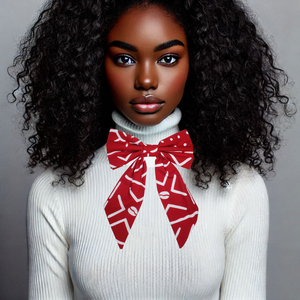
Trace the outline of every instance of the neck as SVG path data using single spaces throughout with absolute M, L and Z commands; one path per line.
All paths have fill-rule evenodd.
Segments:
M 181 113 L 180 109 L 176 108 L 173 113 L 172 113 L 165 119 L 160 123 L 156 125 L 152 126 L 142 126 L 134 124 L 122 115 L 116 111 L 113 111 L 112 118 L 115 123 L 115 129 L 122 131 L 135 137 L 139 139 L 144 143 L 149 144 L 157 144 L 161 140 L 165 138 L 178 132 L 179 130 L 179 123 L 181 119 Z

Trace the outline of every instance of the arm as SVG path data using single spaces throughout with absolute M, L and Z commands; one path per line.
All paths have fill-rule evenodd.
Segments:
M 55 194 L 55 190 L 51 184 L 52 179 L 50 171 L 46 171 L 41 176 L 37 178 L 32 187 L 29 195 L 27 211 L 27 223 L 29 254 L 29 300 L 66 300 L 73 299 L 73 289 L 68 268 L 68 244 L 65 237 L 63 223 L 61 219 L 61 215 L 59 201 Z
M 268 197 L 265 185 L 262 178 L 254 171 L 241 172 L 240 178 L 232 185 L 236 185 L 236 197 L 233 202 L 231 209 L 231 216 L 229 220 L 229 231 L 226 237 L 225 243 L 226 255 L 225 270 L 221 288 L 221 295 L 220 300 L 266 300 L 266 261 L 268 234 L 269 218 Z

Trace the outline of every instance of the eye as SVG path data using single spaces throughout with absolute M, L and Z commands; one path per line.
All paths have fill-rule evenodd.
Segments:
M 114 60 L 117 65 L 125 66 L 129 66 L 134 64 L 135 62 L 132 57 L 125 55 L 121 55 L 116 57 L 115 58 Z
M 158 62 L 159 63 L 163 65 L 173 65 L 177 63 L 179 59 L 179 56 L 177 55 L 171 54 L 173 55 L 168 54 L 170 55 L 166 55 L 159 59 Z

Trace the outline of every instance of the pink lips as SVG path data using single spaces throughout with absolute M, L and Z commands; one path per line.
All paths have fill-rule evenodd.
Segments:
M 151 95 L 145 95 L 147 96 L 142 96 L 135 98 L 134 99 L 130 101 L 130 103 L 132 106 L 134 111 L 145 114 L 150 113 L 154 113 L 160 110 L 162 106 L 163 106 L 165 102 L 162 100 Z

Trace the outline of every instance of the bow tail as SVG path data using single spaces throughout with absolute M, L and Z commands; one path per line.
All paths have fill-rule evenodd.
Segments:
M 193 198 L 176 167 L 172 163 L 165 162 L 156 164 L 155 173 L 156 171 L 156 181 L 158 193 L 176 238 L 179 248 L 182 248 L 186 242 L 192 229 L 197 222 L 198 214 L 198 208 Z
M 137 159 L 125 172 L 120 179 L 112 191 L 105 204 L 105 211 L 110 225 L 118 244 L 119 248 L 122 249 L 142 204 L 143 198 L 144 198 L 147 168 L 145 163 L 141 160 Z

